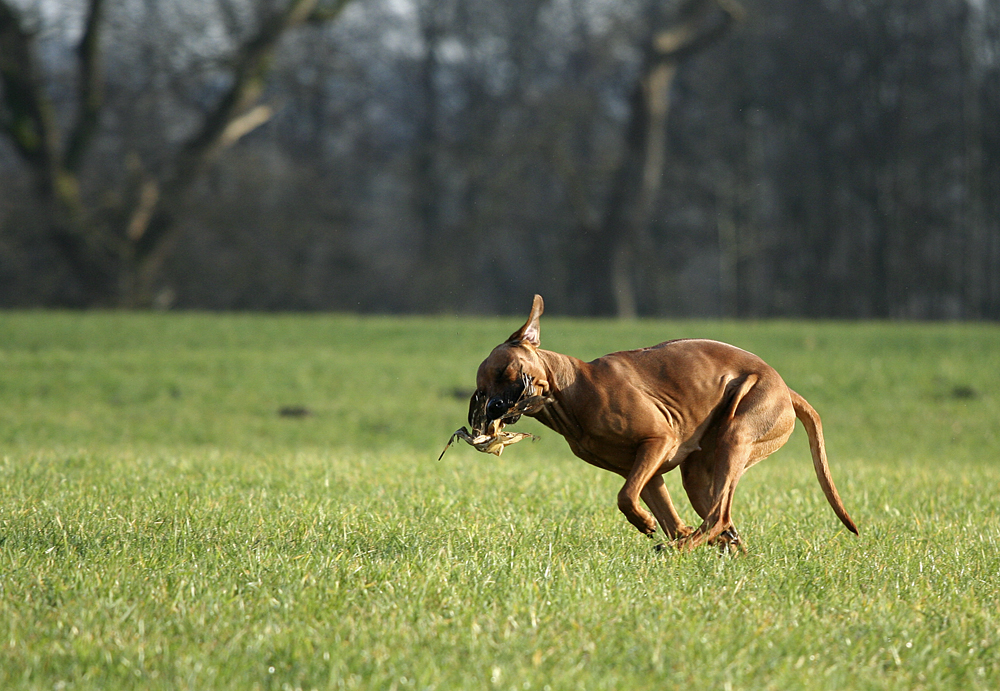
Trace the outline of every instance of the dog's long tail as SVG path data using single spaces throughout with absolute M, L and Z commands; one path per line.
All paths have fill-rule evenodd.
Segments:
M 829 468 L 826 453 L 821 421 L 819 415 L 803 397 L 794 391 L 789 390 L 795 414 L 804 426 L 808 436 L 816 474 L 822 489 L 828 501 L 836 514 L 847 528 L 855 534 L 859 534 L 858 528 L 848 514 L 834 484 Z

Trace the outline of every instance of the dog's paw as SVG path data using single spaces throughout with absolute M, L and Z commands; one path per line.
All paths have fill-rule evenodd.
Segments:
M 672 545 L 680 552 L 685 552 L 690 551 L 699 546 L 705 543 L 705 538 L 703 533 L 699 530 L 695 529 L 688 534 L 673 540 Z
M 636 506 L 632 506 L 620 504 L 619 507 L 622 512 L 630 523 L 641 533 L 648 536 L 656 532 L 657 524 L 655 519 L 652 514 Z
M 639 532 L 651 538 L 657 529 L 657 524 L 655 520 L 652 516 L 638 516 L 636 519 L 631 521 Z M 644 517 L 647 520 L 643 520 Z
M 730 527 L 711 540 L 709 540 L 709 544 L 717 547 L 721 554 L 746 554 L 746 549 L 735 529 Z
M 653 515 L 639 504 L 639 497 L 631 495 L 624 486 L 619 493 L 617 499 L 618 508 L 628 521 L 632 525 L 642 534 L 649 535 L 655 532 L 657 527 L 656 521 Z

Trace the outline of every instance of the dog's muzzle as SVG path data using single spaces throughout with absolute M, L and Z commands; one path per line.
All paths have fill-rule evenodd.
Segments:
M 510 389 L 501 393 L 490 396 L 484 391 L 478 390 L 474 393 L 470 401 L 468 421 L 474 433 L 479 434 L 483 433 L 491 422 L 503 418 L 503 424 L 514 424 L 520 419 L 520 414 L 507 417 L 512 408 L 527 395 L 533 394 L 534 388 L 528 375 L 522 375 L 519 381 Z

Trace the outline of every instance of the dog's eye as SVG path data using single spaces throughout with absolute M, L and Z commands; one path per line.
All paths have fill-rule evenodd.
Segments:
M 507 411 L 508 407 L 505 401 L 500 397 L 493 397 L 488 402 L 486 408 L 486 412 L 488 420 L 493 420 L 499 418 Z

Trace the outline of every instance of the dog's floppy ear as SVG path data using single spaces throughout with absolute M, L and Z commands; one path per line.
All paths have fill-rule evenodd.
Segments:
M 517 331 L 510 336 L 507 342 L 513 344 L 519 344 L 528 345 L 537 348 L 540 344 L 540 330 L 539 321 L 544 309 L 544 305 L 542 296 L 535 294 L 530 314 L 525 324 Z

